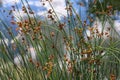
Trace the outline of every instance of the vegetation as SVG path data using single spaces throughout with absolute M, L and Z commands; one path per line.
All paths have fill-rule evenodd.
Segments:
M 64 20 L 65 20 L 65 22 L 61 21 L 56 14 L 56 13 L 52 5 L 52 1 L 51 0 L 47 0 L 43 2 L 42 1 L 43 6 L 47 3 L 49 3 L 51 7 L 52 8 L 48 10 L 47 16 L 44 16 L 44 20 L 42 19 L 36 18 L 35 14 L 28 3 L 28 1 L 26 0 L 25 1 L 27 5 L 25 7 L 25 3 L 21 0 L 23 6 L 22 7 L 22 11 L 27 15 L 25 19 L 20 16 L 22 15 L 16 16 L 10 14 L 15 10 L 19 12 L 17 4 L 16 6 L 12 6 L 12 11 L 11 9 L 9 13 L 11 17 L 12 15 L 12 20 L 10 21 L 13 26 L 17 26 L 16 30 L 19 36 L 19 37 L 14 36 L 12 29 L 9 26 L 6 22 L 2 21 L 1 22 L 4 27 L 7 31 L 9 33 L 3 34 L 2 30 L 1 32 L 0 30 L 0 79 L 3 80 L 104 80 L 102 79 L 115 80 L 120 79 L 120 37 L 118 33 L 114 27 L 114 20 L 110 17 L 114 15 L 114 6 L 108 4 L 104 4 L 99 0 L 93 0 L 97 2 L 91 2 L 92 5 L 90 5 L 89 14 L 87 19 L 90 21 L 90 24 L 85 21 L 82 22 L 80 17 L 75 10 L 69 0 L 66 0 L 66 7 L 67 15 Z M 99 26 L 95 21 L 96 17 L 99 18 L 102 25 L 100 30 L 98 26 Z M 12 42 L 8 44 L 6 42 L 6 35 L 12 38 Z M 98 5 L 99 3 L 99 9 L 93 7 Z M 94 14 L 94 17 L 91 17 L 90 14 Z M 84 6 L 81 2 L 79 6 Z M 110 26 L 106 26 L 106 23 L 110 24 L 108 25 Z M 14 18 L 20 19 L 17 21 Z M 35 57 L 32 56 L 32 54 L 35 54 Z M 5 13 L 5 11 L 2 12 Z M 16 62 L 17 59 L 17 64 Z

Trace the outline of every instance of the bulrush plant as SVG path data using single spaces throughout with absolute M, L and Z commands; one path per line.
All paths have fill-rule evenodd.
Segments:
M 17 5 L 13 6 L 11 6 L 12 8 L 9 12 L 9 16 L 13 16 L 10 18 L 12 18 L 10 22 L 13 27 L 13 25 L 17 26 L 16 30 L 18 36 L 13 36 L 15 35 L 12 30 L 6 22 L 2 21 L 1 22 L 4 26 L 8 33 L 7 33 L 12 39 L 8 45 L 6 42 L 4 36 L 6 36 L 1 30 L 0 33 L 0 79 L 3 80 L 105 80 L 103 79 L 110 80 L 115 80 L 120 79 L 120 58 L 119 60 L 120 54 L 120 44 L 119 35 L 116 31 L 112 23 L 111 13 L 112 7 L 106 5 L 108 13 L 104 12 L 99 13 L 101 15 L 107 16 L 107 19 L 100 22 L 102 23 L 101 30 L 96 22 L 95 24 L 94 18 L 88 15 L 88 19 L 90 23 L 87 23 L 87 20 L 83 21 L 81 19 L 72 5 L 72 4 L 69 0 L 65 0 L 67 16 L 64 16 L 65 20 L 64 22 L 60 20 L 52 5 L 52 0 L 46 0 L 41 2 L 42 6 L 44 7 L 48 2 L 51 7 L 47 12 L 47 16 L 43 16 L 44 18 L 45 19 L 37 18 L 36 18 L 34 10 L 32 10 L 27 0 L 23 1 L 24 0 L 21 0 L 23 6 L 22 7 L 22 11 L 26 14 L 26 18 L 23 18 L 21 15 L 17 16 L 11 14 L 15 11 L 18 11 L 19 14 L 19 10 Z M 94 4 L 93 6 L 97 5 L 95 4 L 97 0 L 93 0 L 95 1 L 90 4 Z M 107 20 L 110 25 L 106 27 L 106 21 Z M 80 2 L 79 6 L 84 6 L 84 4 Z M 96 11 L 95 15 L 99 15 L 97 11 Z M 6 13 L 4 9 L 3 14 Z M 15 18 L 19 19 L 18 22 Z M 99 4 L 101 4 L 102 5 L 100 1 Z M 26 3 L 27 5 L 24 4 Z

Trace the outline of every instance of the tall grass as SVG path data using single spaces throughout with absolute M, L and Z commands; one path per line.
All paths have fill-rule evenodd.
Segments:
M 8 32 L 7 34 L 12 38 L 12 42 L 8 44 L 6 42 L 5 36 L 0 30 L 0 79 L 3 80 L 101 80 L 105 79 L 112 80 L 120 79 L 120 44 L 119 35 L 116 31 L 114 27 L 114 22 L 111 17 L 112 16 L 108 13 L 104 12 L 104 8 L 100 1 L 101 0 L 98 0 L 98 3 L 101 4 L 100 8 L 103 9 L 99 13 L 96 9 L 95 11 L 96 13 L 92 12 L 93 14 L 98 15 L 102 26 L 101 27 L 101 31 L 98 26 L 98 24 L 94 22 L 93 18 L 88 15 L 88 18 L 87 18 L 90 22 L 90 24 L 86 23 L 86 21 L 81 21 L 80 17 L 75 10 L 69 0 L 66 0 L 66 7 L 67 15 L 65 18 L 66 22 L 62 22 L 58 17 L 52 5 L 52 1 L 48 0 L 43 3 L 44 6 L 48 2 L 51 7 L 50 11 L 49 9 L 47 15 L 48 16 L 44 16 L 44 20 L 36 17 L 27 0 L 24 2 L 21 0 L 23 6 L 22 9 L 25 15 L 26 14 L 27 14 L 26 18 L 22 18 L 20 14 L 19 17 L 13 16 L 20 20 L 19 21 L 15 21 L 15 20 L 10 21 L 12 25 L 16 25 L 17 26 L 16 30 L 18 33 L 19 37 L 14 36 L 14 35 L 8 24 L 5 23 L 7 22 L 1 21 L 5 28 Z M 12 6 L 12 12 L 14 12 L 14 10 L 19 12 L 18 6 L 16 5 L 17 6 Z M 94 2 L 95 3 L 91 3 L 90 7 L 94 6 L 97 4 Z M 110 6 L 110 8 L 107 8 L 108 11 L 112 11 Z M 106 27 L 106 23 L 110 24 Z M 26 2 L 27 6 L 24 6 Z M 34 54 L 34 57 L 31 55 Z M 95 24 L 94 26 L 92 25 Z

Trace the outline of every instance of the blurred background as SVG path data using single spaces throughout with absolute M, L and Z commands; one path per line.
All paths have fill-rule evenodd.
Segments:
M 11 24 L 10 21 L 14 18 L 11 18 L 13 14 L 15 16 L 14 20 L 19 21 L 19 18 L 20 16 L 24 18 L 26 15 L 23 13 L 22 8 L 22 4 L 21 0 L 0 0 L 0 20 L 6 22 L 12 30 L 15 35 L 17 35 L 17 33 L 15 29 L 16 29 L 16 26 Z M 82 21 L 87 21 L 87 22 L 89 25 L 89 21 L 87 20 L 87 16 L 89 15 L 93 17 L 94 20 L 96 20 L 96 17 L 100 17 L 95 15 L 94 14 L 97 9 L 99 11 L 100 7 L 99 9 L 100 4 L 96 4 L 99 6 L 93 6 L 91 7 L 92 4 L 91 3 L 97 0 L 71 0 L 71 2 L 77 13 L 79 14 Z M 47 11 L 48 10 L 50 9 L 50 5 L 47 3 L 45 3 L 44 7 L 43 4 L 45 2 L 45 0 L 23 0 L 25 6 L 29 5 L 34 12 L 35 12 L 35 16 L 39 16 L 37 18 L 41 17 L 46 15 Z M 120 23 L 120 14 L 119 10 L 120 10 L 119 4 L 120 6 L 120 1 L 118 0 L 100 0 L 102 3 L 107 5 L 112 4 L 113 8 L 114 10 L 115 8 L 115 12 L 113 16 L 111 16 L 113 19 L 118 32 L 120 31 L 119 27 Z M 65 0 L 53 0 L 52 4 L 54 8 L 54 9 L 57 13 L 58 16 L 60 20 L 64 20 L 64 19 L 63 15 L 64 16 L 68 17 L 65 8 L 66 7 Z M 5 33 L 7 33 L 3 24 L 0 23 L 0 30 L 5 34 L 8 39 L 10 39 L 10 37 Z M 10 15 L 10 10 L 12 9 L 12 5 L 13 6 L 17 7 L 17 10 L 15 11 Z M 25 2 L 27 1 L 27 3 Z

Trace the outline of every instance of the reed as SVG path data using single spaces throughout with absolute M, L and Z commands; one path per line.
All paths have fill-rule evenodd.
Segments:
M 102 10 L 98 11 L 95 8 L 95 13 L 90 8 L 89 14 L 91 13 L 96 15 L 98 15 L 94 18 L 88 15 L 88 18 L 86 18 L 90 21 L 90 25 L 85 21 L 81 21 L 81 17 L 79 16 L 69 0 L 65 0 L 66 6 L 67 16 L 63 16 L 65 17 L 65 22 L 61 21 L 57 15 L 57 11 L 56 13 L 52 4 L 52 0 L 47 0 L 43 2 L 40 2 L 44 5 L 43 6 L 48 2 L 51 7 L 46 14 L 48 16 L 44 16 L 44 19 L 38 18 L 33 11 L 28 3 L 28 1 L 26 0 L 25 1 L 21 0 L 22 5 L 22 10 L 26 16 L 24 19 L 21 15 L 17 16 L 13 16 L 12 12 L 16 11 L 20 14 L 18 7 L 18 5 L 12 6 L 12 10 L 9 11 L 9 15 L 12 15 L 12 17 L 13 18 L 15 18 L 20 19 L 17 21 L 14 19 L 10 21 L 13 26 L 17 26 L 16 31 L 18 36 L 15 36 L 15 35 L 12 30 L 7 23 L 1 20 L 1 24 L 3 25 L 7 32 L 5 35 L 1 30 L 0 33 L 0 79 L 3 80 L 104 80 L 102 79 L 115 80 L 120 79 L 120 45 L 119 34 L 114 27 L 114 22 L 111 17 L 112 13 L 110 14 L 109 14 L 112 10 L 112 7 L 109 6 L 106 11 L 109 11 L 109 13 L 105 12 L 104 13 L 104 8 L 102 3 L 100 1 L 91 3 L 90 7 L 93 7 L 99 3 Z M 100 29 L 99 30 L 99 26 L 95 21 L 97 16 L 101 25 Z M 8 35 L 12 40 L 8 40 L 9 43 L 5 42 Z M 106 23 L 110 25 L 106 27 Z M 106 7 L 108 7 L 107 4 Z

